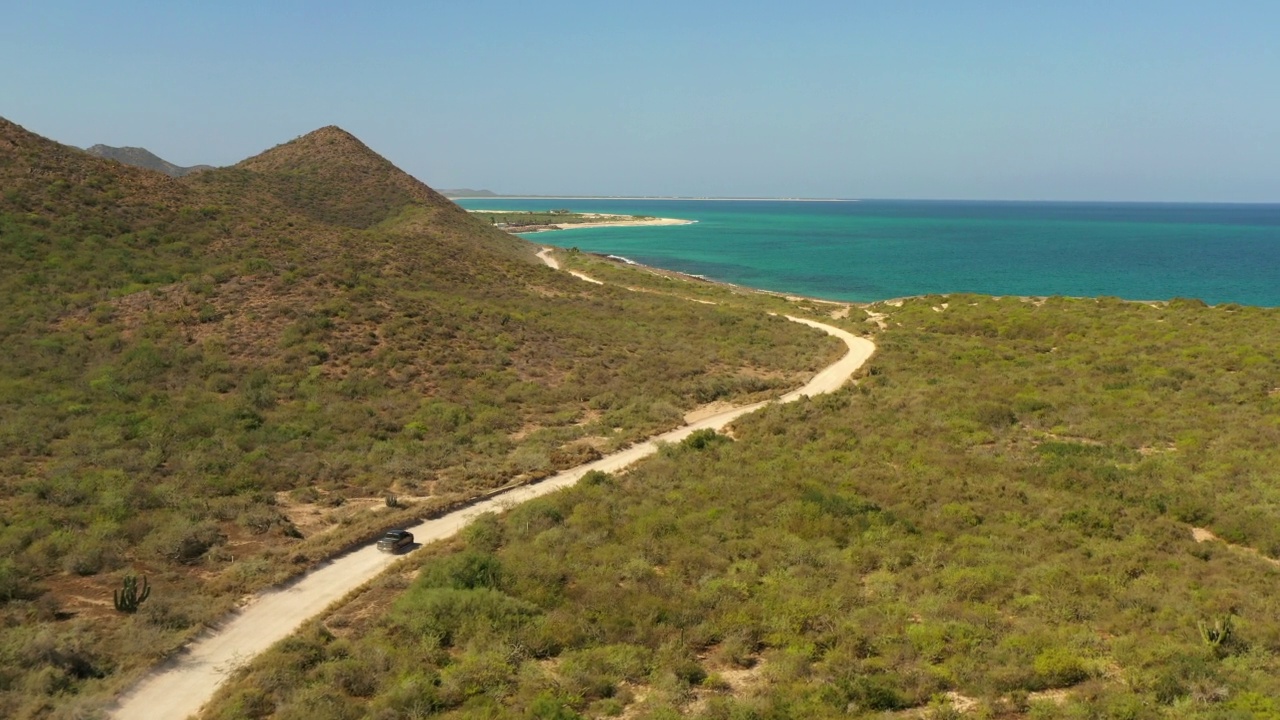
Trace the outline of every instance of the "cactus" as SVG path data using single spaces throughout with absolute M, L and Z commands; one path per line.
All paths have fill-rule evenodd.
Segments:
M 126 613 L 136 612 L 140 604 L 149 597 L 151 589 L 145 575 L 143 576 L 141 592 L 139 590 L 137 577 L 132 575 L 126 575 L 123 580 L 123 590 L 113 591 L 113 597 L 115 606 L 118 611 Z
M 1216 650 L 1230 644 L 1234 639 L 1234 630 L 1231 615 L 1215 618 L 1211 624 L 1203 622 L 1197 623 L 1202 639 L 1206 645 Z

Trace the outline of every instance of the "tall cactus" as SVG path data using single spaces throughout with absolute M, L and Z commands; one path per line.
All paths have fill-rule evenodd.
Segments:
M 1236 641 L 1233 619 L 1230 615 L 1215 617 L 1211 623 L 1201 621 L 1197 623 L 1203 642 L 1209 647 L 1220 657 L 1229 654 Z
M 1211 624 L 1202 621 L 1197 624 L 1203 641 L 1211 647 L 1217 647 L 1229 642 L 1233 634 L 1232 618 L 1229 616 L 1215 618 Z
M 118 611 L 126 613 L 136 612 L 140 604 L 149 597 L 151 589 L 145 575 L 143 576 L 141 592 L 139 590 L 137 577 L 132 575 L 126 575 L 123 580 L 123 590 L 113 591 L 113 597 L 115 606 Z

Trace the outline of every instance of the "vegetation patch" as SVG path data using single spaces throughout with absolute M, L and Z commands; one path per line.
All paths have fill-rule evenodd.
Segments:
M 482 693 L 436 692 L 429 714 L 455 718 L 559 712 L 566 717 L 622 713 L 629 717 L 880 717 L 885 711 L 953 718 L 961 705 L 973 717 L 1265 717 L 1280 689 L 1280 630 L 1274 567 L 1264 559 L 1193 541 L 1189 517 L 1261 550 L 1274 542 L 1277 406 L 1270 392 L 1280 371 L 1276 361 L 1234 365 L 1195 348 L 1235 348 L 1241 356 L 1268 355 L 1280 340 L 1280 317 L 1275 312 L 1048 298 L 1043 303 L 953 295 L 871 308 L 886 315 L 888 328 L 877 336 L 876 372 L 839 394 L 762 410 L 735 423 L 733 443 L 707 434 L 670 447 L 625 474 L 596 479 L 483 520 L 460 548 L 423 558 L 413 593 L 431 593 L 482 557 L 496 583 L 482 590 L 532 612 L 448 636 L 408 631 L 389 616 L 356 642 L 391 659 L 371 699 L 342 694 L 343 711 L 355 718 L 407 700 L 397 680 L 409 673 L 421 684 L 450 668 L 492 681 Z M 227 691 L 266 693 L 278 718 L 293 713 L 322 672 L 288 664 L 273 650 Z M 751 682 L 735 685 L 723 678 L 732 669 L 756 669 Z M 277 682 L 282 667 L 298 679 L 289 686 Z M 430 649 L 401 650 L 410 637 Z M 1108 383 L 1118 375 L 1130 376 L 1124 389 Z M 1158 382 L 1177 369 L 1179 384 Z

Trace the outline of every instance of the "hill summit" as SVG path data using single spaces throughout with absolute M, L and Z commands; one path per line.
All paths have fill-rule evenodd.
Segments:
M 293 210 L 323 222 L 358 228 L 369 227 L 389 218 L 398 208 L 415 203 L 437 208 L 453 205 L 446 198 L 403 171 L 348 132 L 336 126 L 326 126 L 240 162 L 235 167 L 274 178 L 274 194 Z

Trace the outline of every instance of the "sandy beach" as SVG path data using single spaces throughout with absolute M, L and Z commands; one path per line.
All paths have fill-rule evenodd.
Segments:
M 694 224 L 698 221 L 684 219 L 670 218 L 652 218 L 644 220 L 611 220 L 603 219 L 598 222 L 576 223 L 563 223 L 557 224 L 554 226 L 563 229 L 611 227 L 665 226 Z M 628 217 L 626 216 L 599 216 L 603 217 Z
M 581 217 L 590 218 L 597 221 L 591 222 L 567 223 L 554 223 L 538 226 L 542 228 L 572 229 L 579 228 L 662 226 L 670 226 L 694 224 L 696 220 L 673 218 L 650 218 L 638 219 L 633 215 L 585 212 L 587 213 L 573 213 Z M 518 214 L 531 212 L 520 210 L 489 210 L 467 209 L 473 213 L 480 212 L 488 214 Z M 546 230 L 532 230 L 529 232 L 538 232 Z

